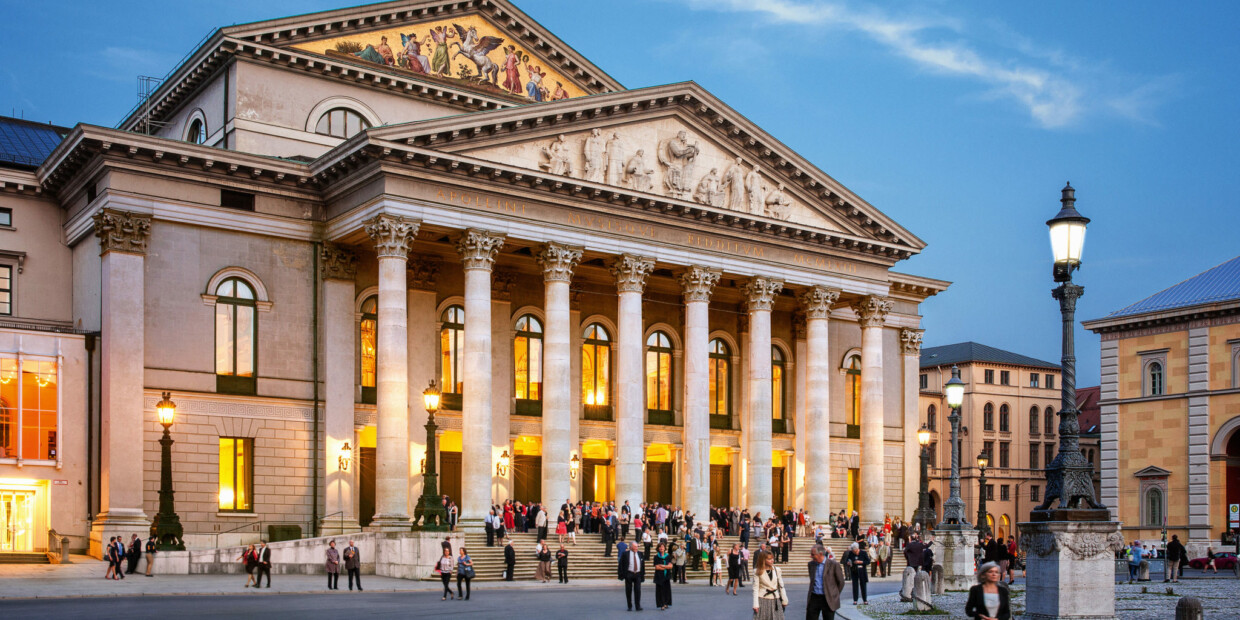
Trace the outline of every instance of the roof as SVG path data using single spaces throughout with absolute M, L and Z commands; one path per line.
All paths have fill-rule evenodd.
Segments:
M 1109 314 L 1106 318 L 1120 317 L 1235 300 L 1240 300 L 1240 255 L 1230 260 L 1137 302 Z
M 977 362 L 987 362 L 1001 364 L 1054 369 L 1059 370 L 1059 365 L 970 341 L 962 343 L 923 348 L 921 353 L 920 364 L 922 368 Z
M 1077 388 L 1076 392 L 1077 408 L 1079 413 L 1078 419 L 1081 434 L 1100 434 L 1100 386 L 1092 386 L 1094 387 Z
M 0 116 L 0 166 L 15 166 L 31 168 L 37 168 L 66 136 L 70 129 L 53 125 L 14 118 Z

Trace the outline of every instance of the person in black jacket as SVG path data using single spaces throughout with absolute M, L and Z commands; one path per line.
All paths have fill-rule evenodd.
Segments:
M 618 575 L 619 579 L 625 582 L 626 601 L 629 610 L 633 610 L 636 604 L 636 611 L 642 611 L 641 602 L 641 584 L 644 580 L 645 572 L 645 558 L 638 550 L 636 545 L 629 545 L 620 557 Z
M 998 564 L 991 562 L 986 562 L 980 568 L 978 574 L 979 583 L 971 587 L 965 609 L 965 614 L 975 620 L 1011 620 L 1010 603 L 1010 596 L 1008 588 L 1001 583 L 1002 577 Z
M 512 546 L 512 539 L 507 539 L 504 551 L 505 573 L 505 581 L 514 581 L 514 573 L 516 558 L 515 551 Z
M 1171 541 L 1166 548 L 1166 560 L 1168 564 L 1167 571 L 1168 577 L 1167 581 L 1179 583 L 1179 569 L 1181 564 L 1187 561 L 1187 553 L 1185 548 L 1178 538 L 1178 535 L 1173 535 Z
M 867 568 L 871 560 L 866 550 L 866 543 L 862 541 L 853 543 L 845 554 L 843 563 L 846 570 L 851 576 L 854 606 L 858 604 L 858 598 L 860 595 L 861 605 L 868 605 L 868 596 L 867 589 L 868 581 Z
M 142 554 L 142 548 L 141 541 L 137 535 L 132 534 L 127 555 L 127 563 L 126 574 L 135 574 Z

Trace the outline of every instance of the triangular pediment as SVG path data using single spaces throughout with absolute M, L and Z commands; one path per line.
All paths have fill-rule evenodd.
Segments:
M 1156 466 L 1149 466 L 1134 473 L 1134 477 L 1143 478 L 1149 478 L 1168 477 L 1172 472 Z
M 919 251 L 925 244 L 873 207 L 692 82 L 527 107 L 398 125 L 371 131 L 373 137 L 416 145 L 539 173 L 707 207 L 724 219 L 734 215 L 836 232 Z
M 475 92 L 518 104 L 571 98 L 619 90 L 624 88 L 509 3 L 502 0 L 487 0 L 480 2 L 456 2 L 405 0 L 236 26 L 223 30 L 228 37 L 252 40 L 392 74 Z

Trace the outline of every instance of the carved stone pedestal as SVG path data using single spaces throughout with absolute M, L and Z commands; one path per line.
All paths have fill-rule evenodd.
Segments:
M 1078 620 L 1111 620 L 1116 618 L 1114 590 L 1115 578 L 1114 553 L 1124 547 L 1123 537 L 1118 533 L 1119 523 L 1104 521 L 1045 521 L 1019 524 L 1021 549 L 1026 552 L 1027 580 L 1025 619 L 1032 620 L 1073 619 Z
M 945 590 L 968 590 L 975 582 L 974 551 L 978 541 L 978 533 L 975 529 L 933 529 L 934 540 L 931 546 L 934 553 L 935 562 L 943 567 L 943 581 Z

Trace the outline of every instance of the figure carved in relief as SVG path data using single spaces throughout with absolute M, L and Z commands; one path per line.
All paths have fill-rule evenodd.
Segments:
M 640 191 L 651 191 L 653 187 L 653 169 L 648 168 L 644 160 L 644 149 L 638 149 L 625 165 L 625 172 L 630 188 Z
M 745 177 L 745 183 L 747 203 L 750 214 L 764 214 L 764 184 L 760 172 L 760 167 L 756 165 Z
M 745 184 L 746 174 L 741 157 L 737 157 L 734 162 L 725 172 L 722 184 L 722 189 L 726 195 L 725 205 L 729 210 L 747 211 Z
M 603 182 L 606 174 L 606 152 L 607 146 L 606 139 L 598 128 L 593 128 L 589 137 L 585 141 L 583 151 L 584 151 L 585 169 L 584 176 L 585 180 L 593 182 Z
M 785 194 L 782 182 L 777 188 L 770 191 L 765 198 L 765 214 L 770 217 L 781 220 L 788 220 L 791 214 L 791 201 Z
M 717 168 L 712 168 L 699 182 L 695 190 L 693 197 L 696 202 L 716 207 L 723 206 L 723 202 L 725 197 L 721 189 L 721 183 Z
M 457 36 L 455 32 L 446 30 L 443 26 L 438 26 L 430 31 L 429 36 L 435 44 L 435 48 L 431 62 L 432 71 L 445 76 L 451 76 L 448 40 Z
M 540 167 L 554 175 L 567 176 L 571 176 L 571 163 L 568 145 L 564 135 L 559 135 L 550 145 L 541 149 L 541 152 L 546 161 L 540 163 Z
M 520 75 L 521 53 L 516 50 L 515 46 L 510 45 L 504 51 L 505 55 L 504 68 L 506 76 L 502 87 L 513 94 L 521 94 L 522 90 Z
M 689 143 L 686 131 L 680 130 L 675 137 L 660 143 L 657 154 L 658 161 L 666 168 L 664 182 L 667 189 L 673 197 L 682 198 L 690 192 L 690 188 L 688 179 L 691 175 L 693 163 L 700 150 L 696 143 Z
M 624 179 L 624 146 L 618 134 L 614 131 L 611 138 L 608 142 L 606 148 L 606 155 L 607 159 L 606 168 L 606 183 L 613 186 L 621 186 Z
M 430 35 L 420 42 L 415 33 L 411 33 L 407 35 L 402 34 L 401 37 L 404 48 L 402 52 L 405 58 L 404 68 L 417 73 L 430 73 L 431 67 L 429 58 L 421 52 L 421 46 L 427 44 L 428 48 L 431 41 Z
M 503 38 L 491 36 L 479 37 L 475 27 L 471 26 L 466 30 L 456 23 L 452 25 L 460 39 L 461 43 L 453 43 L 459 48 L 454 56 L 464 56 L 473 61 L 478 72 L 479 82 L 489 82 L 494 85 L 498 85 L 498 65 L 489 58 L 488 54 L 502 44 Z

